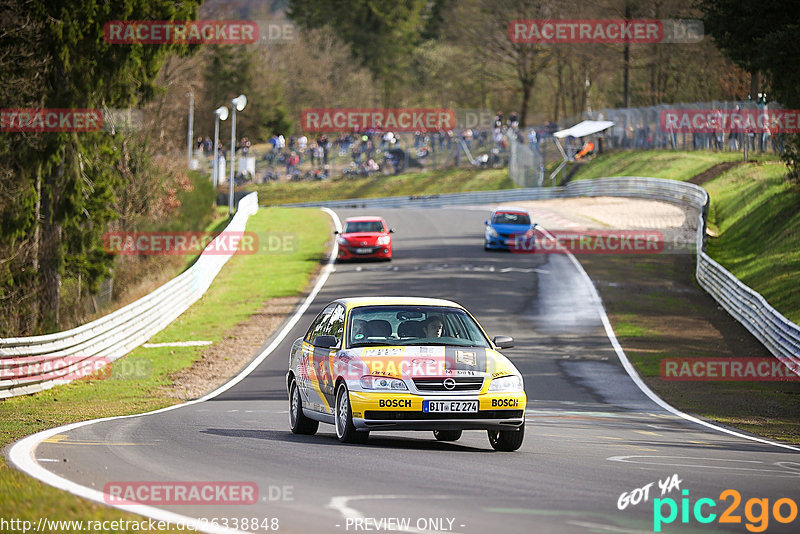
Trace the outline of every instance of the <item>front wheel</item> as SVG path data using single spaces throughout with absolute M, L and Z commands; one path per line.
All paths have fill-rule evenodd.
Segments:
M 369 432 L 359 432 L 355 427 L 352 420 L 352 411 L 349 399 L 349 394 L 346 386 L 343 382 L 337 390 L 335 410 L 335 425 L 337 437 L 341 443 L 364 443 L 368 440 Z
M 441 441 L 456 441 L 460 438 L 462 434 L 462 430 L 434 430 L 433 433 L 436 440 Z
M 290 388 L 290 402 L 289 419 L 291 431 L 296 434 L 314 435 L 318 429 L 319 422 L 309 418 L 303 413 L 301 397 L 295 380 L 292 380 Z
M 509 452 L 518 450 L 521 446 L 524 439 L 524 421 L 521 426 L 513 430 L 488 430 L 488 437 L 491 445 L 495 450 L 500 451 Z

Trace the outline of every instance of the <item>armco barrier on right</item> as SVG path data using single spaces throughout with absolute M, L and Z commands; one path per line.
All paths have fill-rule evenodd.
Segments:
M 795 370 L 800 362 L 800 326 L 791 322 L 766 302 L 762 296 L 744 284 L 705 253 L 706 220 L 709 202 L 709 196 L 703 188 L 690 183 L 664 179 L 641 177 L 614 177 L 571 182 L 561 187 L 537 187 L 503 190 L 445 194 L 415 197 L 411 196 L 301 203 L 291 206 L 325 206 L 329 208 L 427 208 L 445 206 L 487 204 L 525 200 L 540 200 L 556 198 L 605 196 L 630 197 L 669 202 L 698 209 L 699 215 L 696 243 L 697 257 L 696 277 L 700 285 L 720 303 L 730 314 L 747 328 L 777 358 L 785 363 L 793 363 Z

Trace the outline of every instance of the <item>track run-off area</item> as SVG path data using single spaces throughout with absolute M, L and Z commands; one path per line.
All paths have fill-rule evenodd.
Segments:
M 398 532 L 522 533 L 527 532 L 654 532 L 655 499 L 663 499 L 657 512 L 666 519 L 675 506 L 675 517 L 659 526 L 665 532 L 748 531 L 746 525 L 767 526 L 766 532 L 797 532 L 800 519 L 781 523 L 790 513 L 790 505 L 773 506 L 783 498 L 800 505 L 800 450 L 724 430 L 671 409 L 630 374 L 591 281 L 573 255 L 489 253 L 482 249 L 483 230 L 489 207 L 476 208 L 336 210 L 334 219 L 363 214 L 380 215 L 396 230 L 392 263 L 327 264 L 310 295 L 263 346 L 253 363 L 231 383 L 201 399 L 149 414 L 76 424 L 40 433 L 18 443 L 11 451 L 11 462 L 45 482 L 100 502 L 109 502 L 101 491 L 113 483 L 240 482 L 256 486 L 258 497 L 253 504 L 127 504 L 118 507 L 169 521 L 203 518 L 236 531 L 245 517 L 290 533 Z M 365 445 L 340 444 L 331 425 L 322 425 L 316 436 L 293 435 L 289 429 L 285 376 L 290 347 L 325 304 L 338 297 L 377 296 L 441 297 L 463 304 L 491 335 L 512 335 L 516 347 L 503 351 L 524 375 L 527 397 L 525 442 L 517 453 L 494 453 L 484 431 L 466 431 L 457 443 L 437 442 L 429 432 L 373 432 Z M 733 489 L 742 499 L 733 509 L 734 497 L 720 494 Z M 740 522 L 719 521 L 728 509 Z

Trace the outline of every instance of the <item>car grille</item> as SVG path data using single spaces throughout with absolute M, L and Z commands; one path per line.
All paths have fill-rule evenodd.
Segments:
M 464 419 L 518 419 L 523 417 L 523 410 L 487 410 L 469 413 L 447 412 L 438 412 L 430 413 L 410 411 L 384 411 L 373 410 L 366 411 L 364 415 L 366 420 L 382 421 L 423 420 Z
M 483 385 L 483 377 L 453 377 L 456 386 L 452 389 L 445 388 L 443 382 L 446 378 L 438 377 L 434 378 L 417 378 L 413 379 L 415 386 L 419 391 L 454 392 L 475 392 L 480 391 Z

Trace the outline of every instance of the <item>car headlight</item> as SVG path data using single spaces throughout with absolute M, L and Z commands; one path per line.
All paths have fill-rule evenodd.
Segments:
M 498 237 L 498 233 L 497 232 L 493 227 L 489 226 L 488 225 L 486 231 L 487 235 L 488 235 L 492 237 Z
M 347 246 L 349 244 L 347 240 L 345 238 L 341 237 L 340 236 L 337 240 L 338 244 L 343 246 Z
M 390 242 L 390 236 L 386 235 L 388 236 L 382 236 L 377 239 L 377 245 L 388 245 Z
M 364 389 L 379 390 L 391 390 L 395 391 L 408 389 L 406 385 L 402 380 L 378 376 L 367 375 L 360 378 L 361 385 Z
M 492 381 L 489 388 L 489 392 L 516 392 L 523 391 L 523 382 L 521 377 L 516 375 L 502 376 L 504 377 L 494 378 Z

